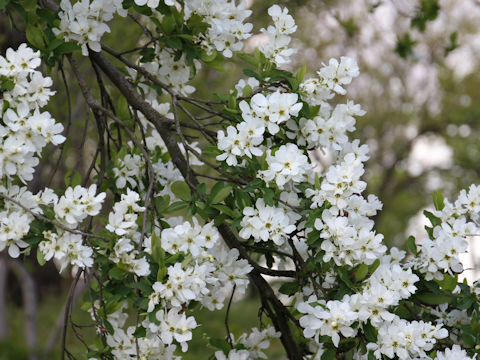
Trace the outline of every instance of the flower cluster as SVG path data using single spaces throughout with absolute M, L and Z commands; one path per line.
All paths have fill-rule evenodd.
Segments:
M 239 106 L 242 113 L 242 118 L 246 121 L 260 120 L 264 125 L 270 134 L 274 135 L 280 130 L 279 125 L 290 120 L 291 117 L 296 117 L 304 104 L 298 101 L 298 95 L 291 93 L 284 93 L 277 91 L 266 96 L 261 93 L 255 94 L 251 99 L 249 104 L 245 101 L 240 102 Z
M 321 207 L 326 201 L 337 209 L 341 211 L 348 207 L 351 200 L 359 200 L 355 194 L 360 194 L 366 189 L 366 183 L 360 179 L 364 172 L 364 168 L 361 159 L 357 158 L 354 153 L 347 153 L 342 159 L 340 158 L 337 165 L 333 164 L 327 170 L 319 189 L 307 189 L 306 195 L 312 198 L 312 208 Z M 365 207 L 357 206 L 357 209 L 368 212 Z
M 473 185 L 472 184 L 468 191 L 462 190 L 458 198 L 453 205 L 446 198 L 444 201 L 444 208 L 440 210 L 436 210 L 431 218 L 433 228 L 431 234 L 431 238 L 423 238 L 420 242 L 420 255 L 416 258 L 412 260 L 412 265 L 424 273 L 427 280 L 436 279 L 443 279 L 443 274 L 446 269 L 450 274 L 463 272 L 463 268 L 459 256 L 467 251 L 468 243 L 469 238 L 478 233 L 479 229 L 476 223 L 472 220 L 476 219 L 480 210 L 480 187 Z
M 338 104 L 332 112 L 331 107 L 327 104 L 322 104 L 319 110 L 320 114 L 312 119 L 301 118 L 298 124 L 291 120 L 286 124 L 291 132 L 287 132 L 287 136 L 294 139 L 296 136 L 299 145 L 306 145 L 310 148 L 325 148 L 337 151 L 341 150 L 348 142 L 347 132 L 351 132 L 355 130 L 355 121 L 354 116 L 361 116 L 365 114 L 365 111 L 361 109 L 360 105 L 356 104 L 349 100 L 346 104 Z
M 263 199 L 259 198 L 256 203 L 255 208 L 251 207 L 245 207 L 243 211 L 244 216 L 241 223 L 242 230 L 238 234 L 244 239 L 249 239 L 253 237 L 255 242 L 272 240 L 277 245 L 281 246 L 289 236 L 296 228 L 283 208 L 278 208 L 266 205 Z
M 366 348 L 374 351 L 374 354 L 378 360 L 384 355 L 390 358 L 396 356 L 402 360 L 417 358 L 425 358 L 428 356 L 426 352 L 432 350 L 437 341 L 448 337 L 448 331 L 439 325 L 433 326 L 430 322 L 416 321 L 409 322 L 402 319 L 396 319 L 392 322 L 383 324 L 378 330 L 378 336 L 377 343 L 369 343 Z
M 290 187 L 296 183 L 299 183 L 307 179 L 311 173 L 312 169 L 307 156 L 294 143 L 289 143 L 289 144 L 280 146 L 280 147 L 273 155 L 271 150 L 267 151 L 266 161 L 269 169 L 258 172 L 257 176 L 262 179 L 268 184 L 269 182 L 274 181 L 280 190 L 286 187 Z
M 126 16 L 127 11 L 123 9 L 122 0 L 94 0 L 90 2 L 90 0 L 81 0 L 72 5 L 71 1 L 67 0 L 62 0 L 60 4 L 61 10 L 58 14 L 60 18 L 60 23 L 59 28 L 52 29 L 56 35 L 61 34 L 66 41 L 75 41 L 81 46 L 83 55 L 87 57 L 89 49 L 96 52 L 101 52 L 101 47 L 100 41 L 105 32 L 111 32 L 107 22 L 113 19 L 115 12 L 122 16 Z
M 234 51 L 240 51 L 243 46 L 243 41 L 251 36 L 251 31 L 254 26 L 250 23 L 244 23 L 245 19 L 251 15 L 253 11 L 246 9 L 246 1 L 242 0 L 237 3 L 233 0 L 213 0 L 206 2 L 202 0 L 189 0 L 185 2 L 185 13 L 187 18 L 194 14 L 204 17 L 204 21 L 209 25 L 205 33 L 199 36 L 202 45 L 210 54 L 214 50 L 221 52 L 224 56 L 228 58 L 232 57 Z
M 313 105 L 320 105 L 333 97 L 335 93 L 343 95 L 346 94 L 346 90 L 341 86 L 350 84 L 353 78 L 357 77 L 359 74 L 359 69 L 355 60 L 348 57 L 342 56 L 340 62 L 335 58 L 330 59 L 329 64 L 324 66 L 317 72 L 318 78 L 311 78 L 304 81 L 300 86 L 301 95 L 304 100 Z
M 48 190 L 44 191 L 41 197 L 37 196 L 37 200 L 42 203 L 53 207 L 56 220 L 65 227 L 63 228 L 57 227 L 57 232 L 47 231 L 43 232 L 44 239 L 39 245 L 39 249 L 42 253 L 45 260 L 47 261 L 53 258 L 61 273 L 68 265 L 81 268 L 93 266 L 93 251 L 91 247 L 84 244 L 83 237 L 79 234 L 70 232 L 66 229 L 75 229 L 89 216 L 94 216 L 98 215 L 102 207 L 106 194 L 102 193 L 96 194 L 97 187 L 94 183 L 89 188 L 85 188 L 79 185 L 67 188 L 64 195 L 59 198 Z
M 140 201 L 139 194 L 127 188 L 127 194 L 122 194 L 120 201 L 115 203 L 112 210 L 109 214 L 106 229 L 120 237 L 114 245 L 113 250 L 110 254 L 110 260 L 115 263 L 119 263 L 129 271 L 134 273 L 139 276 L 147 276 L 150 272 L 150 267 L 146 257 L 138 257 L 141 255 L 136 247 L 142 248 L 149 245 L 140 243 L 141 235 L 137 230 L 138 226 L 137 223 L 138 213 L 146 209 L 136 203 Z
M 240 360 L 257 359 L 268 359 L 268 356 L 262 351 L 270 347 L 270 342 L 272 339 L 280 337 L 280 333 L 275 331 L 274 327 L 271 326 L 260 331 L 256 328 L 253 328 L 250 334 L 243 333 L 237 340 L 232 340 L 233 349 L 226 354 L 222 351 L 217 351 L 215 354 L 215 360 L 231 360 L 236 359 Z M 242 347 L 240 350 L 235 348 L 240 345 Z
M 123 359 L 179 359 L 180 350 L 186 352 L 198 323 L 192 313 L 195 304 L 212 311 L 231 305 L 236 293 L 244 294 L 251 280 L 262 291 L 261 326 L 235 339 L 228 329 L 225 341 L 211 341 L 219 347 L 211 359 L 264 359 L 271 340 L 279 336 L 289 352 L 311 360 L 331 357 L 336 350 L 350 359 L 379 359 L 474 358 L 480 287 L 458 282 L 457 274 L 463 270 L 459 255 L 467 250 L 467 238 L 477 233 L 480 209 L 480 187 L 471 185 L 453 204 L 436 193 L 434 212 L 425 212 L 431 223 L 423 240 L 407 243 L 411 254 L 383 245 L 383 236 L 375 231 L 373 218 L 383 205 L 375 195 L 366 195 L 364 162 L 370 158 L 368 146 L 348 137 L 355 129 L 355 118 L 366 113 L 355 102 L 331 100 L 337 95 L 346 95 L 345 86 L 360 74 L 355 60 L 347 57 L 332 59 L 317 72 L 317 77 L 303 81 L 304 68 L 295 75 L 276 67 L 288 63 L 294 51 L 288 47 L 296 25 L 288 10 L 275 5 L 267 10 L 275 25 L 261 30 L 268 40 L 254 55 L 242 57 L 257 70 L 254 77 L 237 83 L 235 89 L 213 101 L 188 98 L 195 90 L 189 83 L 202 62 L 221 62 L 241 49 L 253 26 L 244 21 L 251 13 L 245 2 L 229 0 L 200 1 L 148 0 L 123 1 L 113 0 L 60 1 L 59 21 L 43 26 L 81 45 L 83 54 L 101 50 L 100 41 L 115 13 L 125 17 L 127 11 L 142 11 L 143 19 L 135 18 L 150 42 L 131 51 L 143 55 L 133 67 L 127 60 L 130 50 L 117 58 L 133 68 L 117 75 L 131 84 L 118 87 L 125 100 L 119 122 L 131 114 L 135 121 L 107 134 L 108 144 L 99 150 L 103 167 L 112 142 L 118 151 L 105 168 L 97 172 L 97 184 L 83 187 L 75 176 L 63 195 L 47 188 L 35 195 L 15 183 L 31 180 L 38 157 L 46 143 L 62 144 L 62 126 L 41 110 L 51 95 L 51 81 L 35 70 L 40 64 L 40 55 L 23 45 L 16 51 L 9 49 L 5 58 L 0 57 L 0 84 L 2 91 L 0 166 L 0 249 L 15 258 L 37 247 L 38 262 L 53 260 L 62 271 L 68 267 L 92 284 L 87 305 L 103 342 L 101 356 Z M 282 299 L 262 275 L 292 278 L 278 289 Z M 95 157 L 84 183 L 89 184 L 99 166 Z M 102 189 L 109 191 L 112 210 L 101 211 L 107 195 Z M 200 132 L 211 145 L 202 152 L 202 141 L 194 142 Z M 264 328 L 262 313 L 270 317 L 275 327 Z M 214 174 L 195 168 L 205 164 L 210 166 Z M 202 158 L 214 155 L 220 166 Z M 112 84 L 117 84 L 112 73 L 105 71 Z M 105 118 L 107 130 L 115 117 Z M 114 99 L 108 102 L 112 109 L 118 105 Z M 126 128 L 129 141 L 121 141 Z M 141 22 L 147 18 L 152 22 L 144 27 Z M 102 96 L 111 92 L 102 86 Z M 218 183 L 209 188 L 211 179 Z
M 221 130 L 218 131 L 218 149 L 224 152 L 216 157 L 218 161 L 226 161 L 228 165 L 233 166 L 238 165 L 237 157 L 247 156 L 251 159 L 254 156 L 261 156 L 264 152 L 262 144 L 264 140 L 264 134 L 266 130 L 273 135 L 280 131 L 279 124 L 286 122 L 293 116 L 297 116 L 302 107 L 302 103 L 298 102 L 298 98 L 297 94 L 282 93 L 277 91 L 266 96 L 260 93 L 254 95 L 250 100 L 250 104 L 245 101 L 241 101 L 239 105 L 242 115 L 243 121 L 236 126 L 228 126 L 226 130 L 226 134 Z
M 40 162 L 36 154 L 41 154 L 43 148 L 49 143 L 56 145 L 65 142 L 65 137 L 59 134 L 63 131 L 63 126 L 55 121 L 48 112 L 41 112 L 40 108 L 46 105 L 49 99 L 55 93 L 49 89 L 53 81 L 48 77 L 43 77 L 42 73 L 36 70 L 41 64 L 39 51 L 35 52 L 25 44 L 21 44 L 17 50 L 7 49 L 5 57 L 0 56 L 0 80 L 11 85 L 2 90 L 0 136 L 0 176 L 3 180 L 0 191 L 6 198 L 0 212 L 0 251 L 8 248 L 9 255 L 15 258 L 19 256 L 21 249 L 26 249 L 29 245 L 23 238 L 29 233 L 31 224 L 34 219 L 34 214 L 43 214 L 42 206 L 49 206 L 57 203 L 59 197 L 50 189 L 46 189 L 36 195 L 32 194 L 27 188 L 14 185 L 16 177 L 24 183 L 33 179 L 34 167 Z
M 221 130 L 218 131 L 218 149 L 225 152 L 215 158 L 220 161 L 226 161 L 227 164 L 231 166 L 239 166 L 237 158 L 238 157 L 246 156 L 252 159 L 252 156 L 260 156 L 264 153 L 262 149 L 259 145 L 264 141 L 263 135 L 265 128 L 263 123 L 257 119 L 249 119 L 242 122 L 235 127 L 233 126 L 228 126 L 226 130 L 226 134 Z
M 212 0 L 207 2 L 200 0 L 186 0 L 184 4 L 185 19 L 187 20 L 193 15 L 197 15 L 202 17 L 204 22 L 208 25 L 206 31 L 198 35 L 198 39 L 202 47 L 210 54 L 215 50 L 221 52 L 224 56 L 228 58 L 232 57 L 234 51 L 240 51 L 243 46 L 243 41 L 251 36 L 251 31 L 254 26 L 250 23 L 243 23 L 251 14 L 251 10 L 246 9 L 246 1 L 239 1 L 237 6 L 236 1 L 230 0 Z M 146 5 L 153 9 L 158 7 L 160 0 L 135 0 L 135 3 L 140 6 Z M 178 3 L 172 0 L 164 0 L 165 4 L 169 6 L 174 6 Z
M 190 66 L 187 65 L 185 55 L 183 55 L 179 58 L 176 57 L 174 52 L 167 48 L 162 48 L 159 46 L 155 46 L 154 58 L 150 61 L 143 64 L 143 68 L 172 89 L 186 96 L 194 92 L 195 88 L 188 84 L 191 76 L 191 71 Z M 172 117 L 167 115 L 168 111 L 162 104 L 155 103 L 157 96 L 156 91 L 147 85 L 141 84 L 138 91 L 143 90 L 146 95 L 146 98 L 159 113 L 170 118 Z M 139 81 L 146 81 L 133 70 L 129 70 L 132 77 L 139 76 Z M 200 62 L 196 61 L 195 60 L 194 65 L 195 70 L 199 70 L 201 66 Z
M 2 251 L 8 246 L 8 253 L 11 257 L 16 258 L 20 255 L 20 249 L 28 247 L 28 243 L 22 240 L 24 236 L 28 233 L 32 219 L 20 210 L 9 210 L 4 210 L 0 212 L 0 251 Z
M 144 165 L 141 157 L 137 154 L 126 154 L 124 158 L 118 160 L 118 166 L 113 169 L 116 180 L 115 184 L 117 188 L 122 189 L 126 187 L 127 183 L 133 188 L 143 184 L 137 180 L 141 178 L 141 170 Z
M 107 318 L 113 329 L 113 333 L 107 335 L 106 339 L 107 343 L 112 349 L 112 354 L 116 359 L 123 360 L 132 360 L 138 357 L 145 359 L 161 359 L 180 360 L 180 357 L 175 355 L 176 345 L 172 344 L 171 340 L 169 345 L 163 341 L 158 341 L 158 331 L 153 332 L 149 329 L 156 324 L 144 319 L 142 326 L 146 329 L 146 333 L 144 337 L 135 338 L 134 333 L 137 326 L 131 326 L 125 327 L 129 315 L 126 313 L 127 303 L 123 302 L 120 309 L 108 315 Z M 165 329 L 163 333 L 167 341 L 169 334 L 172 339 L 178 333 L 178 337 L 182 336 L 182 328 L 178 329 L 176 326 L 172 329 Z M 180 323 L 183 317 L 173 313 L 167 315 L 170 321 Z M 98 301 L 95 305 L 96 310 L 89 309 L 92 319 L 96 319 L 94 313 L 99 307 Z
M 261 32 L 266 35 L 268 41 L 260 46 L 260 51 L 264 54 L 266 58 L 270 60 L 278 66 L 286 64 L 290 62 L 290 56 L 294 54 L 296 50 L 288 47 L 290 43 L 291 39 L 289 35 L 296 31 L 297 27 L 292 16 L 288 14 L 288 8 L 282 8 L 277 5 L 273 5 L 268 9 L 268 13 L 272 18 L 275 26 L 268 26 L 267 29 L 261 29 Z
M 149 330 L 157 332 L 165 344 L 171 344 L 173 338 L 181 345 L 184 352 L 187 347 L 186 341 L 191 340 L 191 334 L 187 330 L 195 327 L 196 323 L 193 317 L 185 319 L 185 314 L 179 314 L 180 310 L 192 301 L 198 301 L 210 310 L 221 309 L 228 295 L 235 289 L 241 293 L 245 292 L 248 282 L 247 275 L 252 268 L 247 261 L 238 259 L 239 254 L 237 249 L 225 250 L 219 242 L 220 236 L 212 223 L 201 226 L 194 217 L 193 227 L 190 222 L 182 222 L 171 228 L 164 229 L 161 233 L 160 239 L 162 249 L 169 254 L 173 255 L 182 253 L 190 261 L 181 263 L 176 263 L 166 269 L 165 279 L 155 282 L 152 287 L 153 292 L 149 295 L 148 312 L 156 312 L 156 318 L 161 324 L 157 325 L 149 324 Z M 183 316 L 182 320 L 186 325 L 180 323 L 172 325 L 173 317 Z
M 45 260 L 48 261 L 53 258 L 59 268 L 59 272 L 62 272 L 69 265 L 82 268 L 93 266 L 93 251 L 91 247 L 84 245 L 82 236 L 78 234 L 73 234 L 67 231 L 66 231 L 61 234 L 53 233 L 49 231 L 45 231 L 43 235 L 46 240 L 42 241 L 39 245 L 39 249 L 43 254 Z
M 0 56 L 0 76 L 10 80 L 13 84 L 13 88 L 2 93 L 3 99 L 8 103 L 10 108 L 15 108 L 22 104 L 32 111 L 42 107 L 46 105 L 49 99 L 55 92 L 49 89 L 52 84 L 52 79 L 49 77 L 44 77 L 41 72 L 36 70 L 40 65 L 40 52 L 35 52 L 25 44 L 21 44 L 16 51 L 11 48 L 7 49 L 5 57 Z
M 103 192 L 96 195 L 97 188 L 96 184 L 92 184 L 88 189 L 78 185 L 73 188 L 71 187 L 67 188 L 64 195 L 62 195 L 54 205 L 55 216 L 59 222 L 71 228 L 75 228 L 88 216 L 95 216 L 100 212 L 103 202 L 106 196 Z
M 354 337 L 360 328 L 356 324 L 366 324 L 368 320 L 371 325 L 378 328 L 379 333 L 378 348 L 371 344 L 369 348 L 376 350 L 375 355 L 380 359 L 382 354 L 392 357 L 392 344 L 396 344 L 396 355 L 403 359 L 410 358 L 406 354 L 421 356 L 426 351 L 431 350 L 437 339 L 448 337 L 448 331 L 439 325 L 432 327 L 432 323 L 418 322 L 407 322 L 388 310 L 398 305 L 400 300 L 409 298 L 417 289 L 414 284 L 420 279 L 410 269 L 404 270 L 398 261 L 402 259 L 405 255 L 392 248 L 392 255 L 382 257 L 382 263 L 369 279 L 365 281 L 363 291 L 350 296 L 346 295 L 341 301 L 333 300 L 326 302 L 313 295 L 305 302 L 301 302 L 296 306 L 300 312 L 306 314 L 300 318 L 300 323 L 304 329 L 304 333 L 306 337 L 318 339 L 319 336 L 330 336 L 334 345 L 338 346 L 340 339 L 340 334 L 346 337 Z M 401 330 L 392 331 L 394 327 L 401 327 Z
M 9 180 L 14 176 L 18 176 L 22 182 L 30 181 L 33 177 L 34 168 L 40 161 L 34 154 L 40 154 L 43 148 L 50 142 L 55 145 L 59 145 L 65 141 L 65 137 L 59 134 L 63 131 L 63 125 L 55 122 L 49 112 L 40 112 L 40 107 L 45 106 L 53 92 L 49 88 L 52 83 L 50 77 L 44 78 L 40 72 L 35 70 L 40 64 L 40 52 L 35 52 L 22 43 L 16 51 L 10 48 L 7 50 L 6 57 L 0 56 L 0 76 L 9 81 L 13 84 L 13 89 L 3 92 L 2 113 L 0 128 L 0 178 L 6 176 Z

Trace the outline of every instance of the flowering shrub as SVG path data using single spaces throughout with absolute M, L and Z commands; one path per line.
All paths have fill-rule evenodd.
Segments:
M 53 259 L 60 272 L 70 271 L 74 277 L 73 288 L 81 281 L 87 283 L 91 301 L 84 304 L 98 331 L 97 342 L 85 345 L 89 359 L 177 359 L 187 350 L 196 326 L 195 309 L 201 306 L 214 311 L 230 305 L 234 292 L 244 293 L 251 282 L 257 288 L 267 320 L 248 334 L 227 334 L 224 339 L 210 339 L 213 359 L 267 359 L 265 352 L 273 338 L 280 338 L 289 359 L 421 359 L 473 359 L 480 350 L 479 285 L 457 282 L 463 268 L 458 256 L 467 250 L 467 240 L 479 231 L 475 222 L 480 211 L 480 187 L 473 185 L 454 201 L 445 200 L 439 191 L 434 194 L 435 211 L 425 213 L 430 222 L 423 239 L 408 238 L 409 253 L 383 245 L 383 236 L 376 233 L 372 219 L 383 206 L 375 195 L 365 196 L 364 164 L 368 159 L 368 146 L 348 136 L 355 128 L 355 118 L 365 114 L 360 105 L 344 98 L 347 86 L 360 74 L 356 61 L 350 58 L 331 59 L 307 80 L 305 66 L 295 74 L 282 69 L 296 51 L 288 46 L 297 27 L 288 10 L 275 4 L 267 10 L 274 24 L 260 30 L 267 38 L 252 54 L 238 53 L 253 29 L 245 3 L 223 0 L 201 1 L 110 0 L 43 2 L 9 0 L 3 9 L 25 15 L 28 42 L 0 57 L 2 112 L 0 249 L 15 257 L 35 251 L 40 265 Z M 97 151 L 88 175 L 70 174 L 66 190 L 46 188 L 35 195 L 26 189 L 46 143 L 63 144 L 63 126 L 42 109 L 53 94 L 51 79 L 37 70 L 43 60 L 50 66 L 66 60 L 96 121 L 99 138 Z M 228 94 L 215 94 L 211 101 L 190 97 L 196 91 L 190 82 L 202 65 L 219 67 L 230 58 L 240 58 L 248 65 L 245 74 Z M 111 19 L 128 14 L 145 31 L 137 49 L 120 53 L 101 42 Z M 88 55 L 96 71 L 111 82 L 108 88 L 100 81 L 98 101 L 76 62 Z M 276 292 L 263 276 L 279 277 L 286 280 Z M 115 88 L 120 95 L 113 101 L 110 92 Z M 313 152 L 325 160 L 320 163 L 314 159 Z

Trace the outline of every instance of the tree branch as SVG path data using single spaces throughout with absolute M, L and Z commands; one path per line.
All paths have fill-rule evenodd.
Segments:
M 133 86 L 113 64 L 101 53 L 95 53 L 91 52 L 91 56 L 111 81 L 120 91 L 133 108 L 143 113 L 147 119 L 153 124 L 165 143 L 171 157 L 172 161 L 180 171 L 192 190 L 196 190 L 198 182 L 193 171 L 189 166 L 180 150 L 177 142 L 168 127 L 168 119 L 161 115 L 147 102 L 138 94 Z M 249 260 L 254 268 L 249 275 L 252 281 L 258 289 L 261 297 L 271 304 L 278 320 L 276 323 L 276 329 L 281 332 L 281 340 L 290 359 L 298 360 L 302 359 L 302 354 L 300 349 L 292 335 L 289 326 L 289 319 L 298 325 L 298 322 L 276 296 L 273 290 L 253 264 L 258 265 L 251 260 L 242 245 L 230 229 L 226 224 L 221 224 L 218 228 L 220 233 L 229 247 L 238 249 L 242 258 Z

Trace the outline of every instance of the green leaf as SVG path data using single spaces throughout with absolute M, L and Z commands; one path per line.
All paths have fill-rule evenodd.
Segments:
M 212 207 L 233 218 L 234 218 L 238 215 L 237 214 L 233 209 L 229 207 L 224 205 L 216 204 L 217 205 L 212 205 Z
M 354 287 L 353 286 L 353 284 L 349 276 L 347 269 L 344 267 L 339 267 L 338 269 L 338 273 L 341 280 L 350 288 Z
M 476 342 L 475 337 L 470 334 L 463 332 L 462 335 L 462 339 L 464 343 L 467 348 L 473 348 L 476 344 Z
M 225 339 L 211 338 L 209 340 L 210 345 L 214 347 L 215 348 L 221 349 L 225 354 L 228 354 L 230 350 L 230 346 L 228 342 Z
M 15 84 L 11 79 L 7 78 L 1 78 L 0 83 L 0 90 L 4 90 L 9 91 L 13 90 L 15 86 Z
M 174 17 L 171 15 L 164 17 L 161 23 L 161 26 L 163 31 L 166 35 L 170 35 L 172 33 L 176 26 L 176 22 Z
M 269 188 L 265 188 L 267 189 L 263 189 L 263 195 L 265 202 L 265 204 L 270 206 L 274 206 L 274 200 L 273 202 L 274 196 L 275 194 L 273 190 Z
M 284 283 L 280 286 L 279 291 L 281 293 L 287 295 L 292 295 L 299 291 L 300 290 L 300 286 L 297 280 L 296 281 Z
M 411 22 L 411 26 L 417 28 L 422 32 L 425 30 L 427 22 L 431 21 L 436 19 L 440 10 L 440 5 L 438 4 L 438 0 L 420 0 L 420 5 L 418 8 L 417 13 Z
M 438 226 L 441 224 L 441 220 L 433 214 L 430 212 L 425 210 L 423 213 L 430 221 L 433 227 Z
M 173 193 L 174 194 L 179 198 L 182 200 L 186 201 L 190 201 L 191 197 L 190 189 L 186 182 L 182 181 L 177 181 L 171 185 L 171 189 Z
M 165 261 L 165 254 L 164 250 L 161 245 L 161 239 L 154 231 L 152 234 L 152 256 L 155 261 L 160 265 L 164 265 Z
M 419 254 L 418 253 L 418 252 L 415 241 L 415 237 L 411 236 L 409 236 L 407 242 L 407 246 L 410 251 L 415 255 Z
M 210 62 L 214 61 L 217 56 L 217 52 L 216 51 L 212 51 L 211 55 L 204 51 L 202 51 L 199 56 L 199 57 L 202 61 L 206 63 L 210 63 Z
M 26 12 L 33 12 L 36 10 L 37 6 L 37 1 L 35 0 L 17 0 L 18 3 L 23 7 Z
M 47 52 L 51 52 L 64 43 L 64 40 L 59 38 L 55 38 L 50 42 L 49 43 L 46 49 Z
M 413 47 L 418 42 L 412 39 L 411 40 L 410 34 L 407 33 L 402 36 L 397 36 L 397 43 L 395 51 L 399 56 L 403 58 L 407 58 L 409 55 L 413 54 Z
M 140 51 L 140 55 L 143 57 L 140 60 L 140 62 L 151 62 L 155 57 L 155 49 L 153 48 L 144 48 Z
M 421 294 L 417 294 L 416 297 L 418 299 L 423 303 L 430 305 L 438 305 L 452 302 L 453 298 L 454 297 L 442 294 L 427 293 L 423 293 Z
M 202 183 L 197 186 L 197 190 L 201 195 L 205 195 L 206 193 L 206 184 L 204 183 Z
M 153 291 L 151 284 L 145 279 L 147 278 L 143 278 L 141 281 L 137 282 L 133 282 L 130 284 L 128 285 L 132 288 L 139 289 L 141 292 L 143 296 L 148 297 Z
M 321 188 L 321 184 L 318 173 L 316 171 L 315 176 L 315 189 L 320 190 Z
M 437 279 L 436 281 L 440 286 L 443 289 L 447 291 L 453 291 L 457 285 L 457 281 L 456 277 L 454 277 L 447 273 L 445 273 L 443 279 L 439 281 Z
M 325 350 L 321 357 L 321 360 L 337 360 L 336 353 L 337 352 L 333 349 L 329 348 Z
M 370 265 L 369 269 L 369 273 L 372 274 L 373 274 L 380 264 L 380 260 L 378 259 L 376 259 L 372 265 Z
M 45 46 L 43 39 L 42 31 L 36 27 L 32 25 L 28 25 L 26 31 L 26 36 L 29 43 L 34 47 L 38 49 L 42 50 L 46 47 Z
M 122 302 L 113 301 L 106 304 L 105 309 L 106 314 L 111 314 L 117 311 L 123 306 L 123 302 Z
M 71 177 L 73 170 L 71 169 L 67 171 L 64 177 L 64 183 L 66 187 L 70 187 Z
M 111 268 L 108 273 L 110 277 L 116 280 L 122 280 L 126 274 L 126 272 L 122 269 L 118 268 L 120 267 L 114 266 L 116 267 Z
M 46 262 L 44 255 L 41 251 L 40 248 L 37 248 L 37 260 L 39 264 L 39 265 L 43 266 Z
M 307 67 L 306 69 L 306 65 L 303 65 L 302 68 L 299 69 L 296 75 L 296 80 L 300 83 L 302 82 L 306 73 Z
M 257 66 L 258 68 L 258 60 L 253 56 L 249 54 L 246 54 L 242 53 L 237 55 L 239 57 L 250 65 L 256 68 Z
M 470 308 L 476 301 L 476 298 L 474 297 L 464 297 L 457 305 L 457 307 L 460 309 L 466 310 Z
M 365 264 L 360 264 L 355 271 L 354 278 L 356 282 L 362 281 L 366 276 L 368 272 L 369 266 Z
M 183 48 L 183 44 L 181 40 L 181 39 L 174 37 L 170 37 L 165 40 L 165 41 L 168 46 L 175 49 L 182 50 Z
M 10 0 L 0 0 L 0 11 L 4 10 L 8 4 L 9 4 Z
M 263 80 L 261 76 L 255 72 L 249 69 L 244 69 L 243 72 L 246 76 L 255 78 L 256 79 L 260 81 L 262 81 Z
M 82 180 L 81 175 L 78 171 L 75 171 L 72 179 L 72 183 L 71 186 L 74 187 L 82 184 Z
M 211 204 L 217 204 L 221 202 L 227 198 L 230 194 L 233 188 L 232 186 L 228 185 L 224 187 L 213 193 L 213 189 L 212 188 L 211 200 Z
M 366 339 L 370 342 L 376 343 L 377 341 L 378 332 L 377 329 L 374 328 L 369 321 L 367 323 L 363 325 L 363 332 L 365 336 Z
M 166 213 L 172 213 L 183 209 L 187 207 L 187 203 L 186 203 L 182 201 L 178 201 L 169 206 L 165 212 Z
M 65 42 L 57 47 L 54 51 L 55 54 L 58 55 L 68 54 L 72 53 L 81 49 L 81 47 L 77 44 L 73 42 Z
M 432 196 L 434 205 L 436 210 L 440 211 L 443 210 L 444 206 L 444 198 L 442 193 L 439 189 L 432 194 Z
M 242 92 L 242 96 L 246 97 L 246 96 L 250 95 L 253 91 L 252 87 L 250 85 L 246 84 L 243 89 Z
M 338 17 L 337 18 L 337 19 L 349 37 L 353 37 L 358 31 L 358 26 L 356 23 L 354 18 L 352 17 L 347 18 L 349 19 L 343 20 Z
M 142 338 L 146 337 L 146 329 L 144 327 L 140 326 L 139 327 L 138 326 L 133 334 L 135 338 Z
M 444 56 L 446 57 L 450 52 L 454 50 L 459 46 L 458 41 L 458 33 L 455 31 L 456 32 L 452 32 L 449 37 L 450 43 L 446 48 L 444 52 Z

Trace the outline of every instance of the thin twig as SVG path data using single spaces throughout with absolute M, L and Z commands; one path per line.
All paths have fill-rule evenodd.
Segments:
M 236 284 L 234 284 L 230 298 L 227 306 L 225 318 L 225 326 L 227 333 L 227 340 L 231 348 L 233 349 L 233 343 L 230 330 L 228 321 L 229 315 L 230 310 L 233 298 L 236 288 Z
M 80 269 L 81 270 L 78 270 L 74 280 L 68 294 L 67 301 L 65 309 L 65 312 L 63 328 L 62 332 L 61 351 L 61 360 L 64 360 L 65 353 L 69 351 L 66 350 L 66 337 L 68 325 L 69 314 L 71 310 L 72 300 L 73 302 L 73 297 L 75 292 L 75 288 L 80 278 L 80 277 L 84 270 Z

